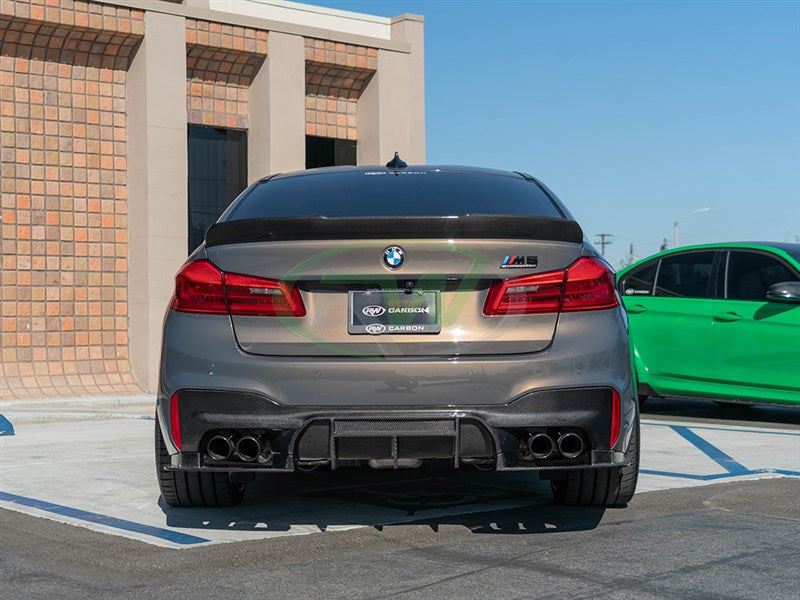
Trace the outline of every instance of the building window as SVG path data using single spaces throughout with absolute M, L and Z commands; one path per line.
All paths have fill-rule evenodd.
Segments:
M 202 243 L 207 229 L 214 223 L 225 209 L 247 185 L 247 131 L 209 127 L 189 124 L 188 129 L 188 248 L 189 254 Z
M 356 141 L 332 138 L 313 136 L 306 136 L 306 168 L 312 168 L 345 165 L 356 165 Z

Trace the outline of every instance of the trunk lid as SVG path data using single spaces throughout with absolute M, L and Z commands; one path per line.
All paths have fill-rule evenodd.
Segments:
M 278 356 L 407 357 L 446 357 L 532 353 L 547 349 L 555 333 L 558 313 L 494 316 L 482 314 L 490 284 L 503 279 L 564 269 L 578 259 L 582 250 L 580 228 L 572 221 L 564 219 L 483 217 L 445 219 L 337 219 L 313 218 L 223 222 L 212 227 L 207 236 L 207 258 L 223 271 L 296 283 L 307 311 L 304 317 L 231 316 L 238 345 L 247 353 Z M 400 325 L 428 323 L 423 332 L 398 333 L 388 330 L 372 335 L 359 326 L 376 322 Z M 384 252 L 391 248 L 400 248 L 404 263 L 395 270 L 383 262 Z

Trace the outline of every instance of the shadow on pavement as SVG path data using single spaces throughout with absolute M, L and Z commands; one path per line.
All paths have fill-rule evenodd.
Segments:
M 651 418 L 655 416 L 674 418 L 688 418 L 694 420 L 705 420 L 732 425 L 757 425 L 768 424 L 774 427 L 789 426 L 800 426 L 800 407 L 788 407 L 736 404 L 719 405 L 711 400 L 688 399 L 678 398 L 662 398 L 650 397 L 641 407 L 642 418 Z
M 285 531 L 302 526 L 314 526 L 324 531 L 333 527 L 361 525 L 374 527 L 379 530 L 391 525 L 408 524 L 427 525 L 435 531 L 442 525 L 458 525 L 483 534 L 530 534 L 594 529 L 602 519 L 604 509 L 560 507 L 553 504 L 548 483 L 531 474 L 517 473 L 504 474 L 424 470 L 376 471 L 366 468 L 284 475 L 264 476 L 250 483 L 243 504 L 229 509 L 179 509 L 170 507 L 158 500 L 169 527 L 239 531 Z

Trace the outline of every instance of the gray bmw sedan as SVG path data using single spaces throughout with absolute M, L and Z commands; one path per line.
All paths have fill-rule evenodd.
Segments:
M 247 482 L 257 476 L 313 469 L 371 468 L 413 468 L 431 464 L 460 469 L 531 471 L 550 481 L 557 503 L 600 506 L 625 505 L 634 494 L 639 464 L 639 420 L 627 338 L 627 321 L 614 285 L 614 272 L 587 241 L 571 214 L 547 187 L 527 174 L 457 166 L 407 166 L 397 157 L 385 167 L 338 167 L 275 175 L 255 182 L 231 204 L 177 274 L 174 295 L 165 317 L 155 439 L 158 480 L 164 500 L 171 506 L 229 506 L 241 501 Z

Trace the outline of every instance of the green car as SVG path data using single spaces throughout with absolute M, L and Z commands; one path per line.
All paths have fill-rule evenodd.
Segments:
M 651 396 L 699 397 L 724 402 L 763 403 L 800 406 L 800 244 L 754 242 L 750 243 L 706 244 L 665 251 L 638 262 L 617 273 L 617 286 L 628 313 L 634 371 L 638 378 L 638 392 L 641 399 Z

